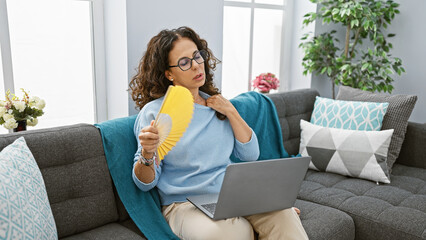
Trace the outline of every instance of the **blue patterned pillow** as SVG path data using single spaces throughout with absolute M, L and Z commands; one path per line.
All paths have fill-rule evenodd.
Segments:
M 383 118 L 387 110 L 389 104 L 387 102 L 381 103 L 371 102 L 349 101 L 336 100 L 319 97 L 317 95 L 311 119 L 311 123 L 319 126 L 337 128 L 341 129 L 356 130 L 377 131 L 381 129 Z
M 50 206 L 44 182 L 41 173 L 35 160 L 23 137 L 20 137 L 11 144 L 4 148 L 0 153 L 0 239 L 58 239 L 56 227 L 52 212 Z

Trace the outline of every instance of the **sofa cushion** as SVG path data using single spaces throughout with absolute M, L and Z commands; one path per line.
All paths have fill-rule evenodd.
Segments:
M 17 138 L 24 135 L 28 146 L 41 170 L 45 183 L 53 214 L 56 224 L 59 238 L 79 233 L 116 221 L 118 217 L 111 179 L 103 151 L 103 147 L 99 131 L 92 125 L 84 124 L 28 131 L 4 135 L 0 138 L 0 150 Z
M 383 118 L 386 112 L 389 103 L 364 102 L 356 101 L 347 101 L 324 98 L 317 96 L 315 101 L 314 108 L 311 119 L 311 123 L 321 126 L 343 129 L 376 131 L 381 130 Z
M 43 178 L 35 160 L 23 137 L 20 137 L 1 151 L 0 156 L 0 239 L 58 239 L 55 223 L 50 206 Z
M 311 156 L 310 169 L 329 172 L 386 183 L 390 183 L 386 161 L 390 141 L 392 136 L 393 130 L 375 131 L 365 131 L 349 130 L 323 127 L 301 120 L 301 135 L 300 154 L 303 156 Z
M 351 217 L 347 214 L 339 210 L 325 206 L 310 202 L 301 200 L 296 200 L 295 206 L 301 210 L 300 218 L 303 226 L 309 238 L 309 239 L 322 240 L 350 240 L 355 238 L 355 228 L 354 223 Z
M 141 236 L 145 239 L 146 238 L 139 228 L 137 226 L 132 219 L 128 218 L 130 219 L 128 219 L 124 221 L 119 223 L 121 225 L 131 230 Z
M 320 95 L 316 90 L 310 89 L 302 89 L 288 92 L 284 94 L 282 93 L 266 94 L 274 103 L 276 107 L 279 120 L 281 127 L 282 134 L 283 138 L 283 143 L 284 147 L 288 154 L 292 155 L 296 155 L 299 151 L 300 139 L 300 132 L 301 132 L 299 123 L 301 119 L 309 121 L 311 117 L 316 96 Z
M 356 228 L 356 235 L 357 239 L 363 239 L 367 240 L 372 239 L 378 240 L 383 239 L 424 239 L 426 236 L 426 170 L 417 168 L 408 167 L 403 165 L 395 164 L 390 184 L 382 185 L 378 185 L 370 181 L 346 177 L 332 173 L 320 172 L 309 170 L 301 187 L 298 198 L 339 209 L 349 214 L 354 220 Z
M 145 240 L 147 239 L 137 234 L 131 230 L 117 223 L 111 223 L 106 225 L 84 232 L 68 237 L 61 239 L 64 240 L 72 240 L 91 239 L 114 240 Z
M 411 95 L 401 95 L 403 94 L 392 95 L 377 93 L 373 93 L 345 86 L 340 86 L 338 94 L 336 98 L 340 100 L 365 101 L 374 102 L 389 102 L 388 108 L 383 120 L 382 130 L 390 129 L 394 129 L 394 133 L 392 137 L 387 161 L 389 172 L 392 172 L 392 167 L 398 157 L 404 140 L 409 118 L 417 100 L 417 96 Z

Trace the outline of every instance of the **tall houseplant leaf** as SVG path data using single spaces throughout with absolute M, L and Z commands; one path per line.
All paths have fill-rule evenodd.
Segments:
M 331 23 L 343 25 L 346 28 L 343 48 L 336 44 L 339 40 L 335 36 L 336 31 L 334 30 L 311 37 L 307 34 L 302 38 L 303 42 L 298 46 L 304 49 L 305 55 L 302 64 L 304 68 L 304 75 L 309 72 L 321 75 L 325 74 L 329 77 L 332 83 L 332 93 L 334 99 L 334 86 L 339 84 L 369 91 L 387 92 L 391 93 L 393 89 L 393 74 L 401 75 L 404 70 L 401 59 L 392 56 L 390 50 L 394 46 L 386 40 L 396 35 L 394 34 L 384 34 L 382 30 L 386 29 L 399 11 L 398 9 L 399 5 L 392 0 L 310 0 L 311 2 L 320 4 L 321 7 L 317 13 L 309 13 L 304 16 L 304 26 L 316 21 L 321 21 L 327 24 Z

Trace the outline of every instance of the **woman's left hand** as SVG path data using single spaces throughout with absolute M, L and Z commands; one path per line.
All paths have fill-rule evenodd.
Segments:
M 222 114 L 226 116 L 233 111 L 236 111 L 235 107 L 234 107 L 230 101 L 225 98 L 220 94 L 218 94 L 212 96 L 206 100 L 207 106 Z
M 296 213 L 300 216 L 301 211 L 299 211 L 301 210 L 295 207 L 293 207 Z

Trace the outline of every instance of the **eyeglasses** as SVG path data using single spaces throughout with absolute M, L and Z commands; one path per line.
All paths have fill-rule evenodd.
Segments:
M 192 66 L 192 60 L 194 60 L 199 64 L 203 63 L 208 57 L 208 52 L 205 50 L 199 50 L 201 51 L 197 51 L 193 54 L 193 58 L 184 57 L 179 59 L 178 62 L 178 64 L 173 66 L 168 66 L 171 67 L 179 67 L 182 71 L 186 71 L 190 69 Z

